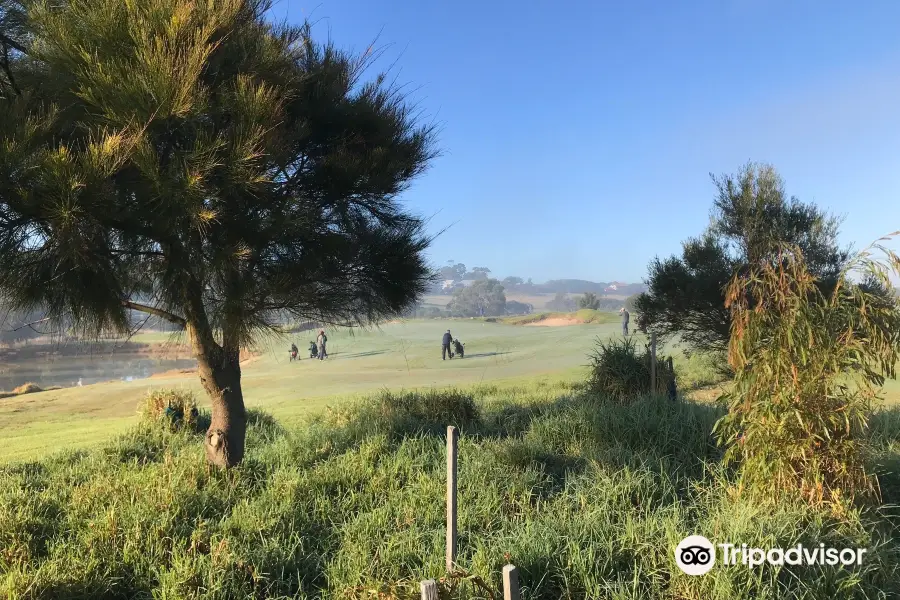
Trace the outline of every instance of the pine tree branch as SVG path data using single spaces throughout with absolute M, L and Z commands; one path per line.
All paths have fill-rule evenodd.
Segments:
M 0 61 L 0 65 L 5 73 L 10 84 L 15 93 L 20 96 L 22 93 L 15 80 L 10 67 L 9 56 L 9 45 L 3 40 L 2 45 L 3 55 Z
M 126 300 L 122 302 L 123 306 L 126 308 L 151 315 L 156 316 L 175 324 L 185 327 L 187 323 L 185 319 L 172 314 L 166 311 L 156 308 Z
M 0 41 L 3 45 L 18 51 L 24 54 L 27 54 L 26 48 L 17 42 L 0 32 Z

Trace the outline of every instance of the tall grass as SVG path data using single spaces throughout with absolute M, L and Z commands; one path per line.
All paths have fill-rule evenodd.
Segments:
M 265 414 L 249 413 L 248 444 L 252 449 L 243 465 L 226 472 L 208 469 L 197 434 L 150 420 L 98 451 L 66 453 L 44 461 L 0 467 L 0 596 L 13 599 L 98 598 L 201 598 L 205 599 L 417 597 L 418 580 L 443 577 L 444 513 L 444 431 L 447 424 L 460 426 L 459 564 L 498 591 L 502 566 L 509 561 L 519 566 L 525 598 L 708 599 L 739 598 L 879 598 L 900 592 L 895 521 L 887 513 L 851 511 L 838 520 L 814 507 L 785 501 L 766 508 L 726 494 L 730 475 L 720 467 L 710 429 L 721 413 L 716 407 L 644 399 L 625 405 L 588 394 L 582 386 L 541 385 L 517 388 L 492 386 L 418 394 L 384 394 L 316 416 L 299 430 L 285 430 Z M 719 567 L 706 577 L 688 577 L 675 568 L 673 546 L 689 534 L 765 547 L 824 542 L 838 546 L 863 546 L 870 549 L 861 568 L 811 567 L 759 568 Z M 897 458 L 899 416 L 884 412 L 873 429 L 884 465 Z M 486 597 L 475 586 L 463 583 L 454 587 L 454 598 Z
M 868 418 L 886 376 L 892 376 L 900 354 L 900 305 L 848 281 L 851 269 L 860 270 L 890 290 L 887 267 L 871 258 L 869 251 L 861 253 L 839 277 L 835 288 L 825 296 L 807 269 L 804 258 L 797 248 L 785 247 L 770 261 L 764 261 L 730 284 L 726 296 L 733 316 L 728 359 L 736 374 L 733 390 L 725 396 L 729 411 L 717 427 L 720 438 L 727 448 L 726 459 L 738 465 L 742 486 L 762 500 L 797 492 L 809 502 L 830 504 L 839 511 L 848 502 L 873 498 L 878 482 L 866 468 L 869 458 Z M 900 275 L 900 258 L 886 250 L 891 271 Z

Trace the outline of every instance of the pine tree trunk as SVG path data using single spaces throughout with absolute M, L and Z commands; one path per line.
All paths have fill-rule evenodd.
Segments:
M 211 423 L 205 438 L 205 447 L 207 459 L 211 464 L 224 468 L 232 467 L 240 463 L 244 457 L 246 426 L 246 414 L 241 385 L 240 350 L 239 345 L 226 338 L 223 345 L 217 344 L 206 321 L 198 319 L 199 324 L 189 323 L 188 328 L 201 382 L 211 402 Z
M 220 357 L 197 356 L 200 379 L 211 401 L 212 414 L 211 423 L 205 438 L 206 459 L 212 464 L 224 468 L 235 466 L 243 460 L 245 445 L 246 423 L 246 415 L 241 386 L 241 374 L 238 356 L 219 361 L 215 360 Z

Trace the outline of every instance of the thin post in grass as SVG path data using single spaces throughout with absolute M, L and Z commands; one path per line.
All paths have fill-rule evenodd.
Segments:
M 516 567 L 510 564 L 503 567 L 503 596 L 504 600 L 521 600 L 521 596 L 518 578 L 518 571 Z
M 454 571 L 457 555 L 457 492 L 458 488 L 457 475 L 458 442 L 459 434 L 457 428 L 453 426 L 448 426 L 447 431 L 447 483 L 446 498 L 447 512 L 446 535 L 446 569 L 448 573 Z
M 677 400 L 677 389 L 675 379 L 675 375 L 672 355 L 667 358 L 667 376 L 671 378 L 669 386 L 669 392 L 671 401 Z
M 651 394 L 656 394 L 657 389 L 656 384 L 657 369 L 656 348 L 657 341 L 656 338 L 656 333 L 651 333 L 651 363 L 650 367 L 651 385 Z
M 439 600 L 437 585 L 436 581 L 433 579 L 420 581 L 421 600 Z

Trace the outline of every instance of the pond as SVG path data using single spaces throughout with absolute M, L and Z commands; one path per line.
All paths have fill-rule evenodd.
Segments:
M 11 362 L 0 359 L 0 391 L 9 391 L 28 382 L 32 382 L 43 388 L 58 386 L 67 387 L 90 384 L 114 380 L 131 380 L 147 378 L 155 374 L 178 369 L 194 369 L 197 361 L 185 359 L 163 359 L 145 356 L 104 354 L 92 356 L 61 356 L 50 359 L 36 359 L 20 362 Z

